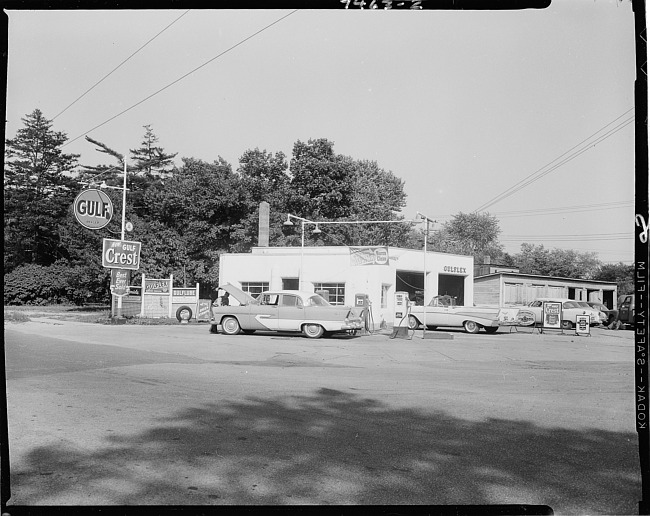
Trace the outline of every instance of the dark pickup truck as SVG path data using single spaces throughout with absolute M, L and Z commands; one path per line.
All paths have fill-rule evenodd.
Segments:
M 635 309 L 635 298 L 634 294 L 628 294 L 626 295 L 622 295 L 618 297 L 618 320 L 624 325 L 634 325 Z

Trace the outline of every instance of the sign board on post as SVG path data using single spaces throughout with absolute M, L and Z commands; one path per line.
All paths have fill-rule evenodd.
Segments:
M 126 269 L 111 269 L 111 283 L 110 288 L 113 295 L 120 296 L 126 296 L 129 294 L 129 290 L 130 270 Z
M 576 315 L 576 325 L 575 329 L 577 335 L 590 335 L 590 315 Z
M 542 329 L 562 329 L 562 303 L 553 301 L 543 301 L 542 316 Z
M 135 270 L 139 269 L 141 242 L 116 240 L 112 239 L 103 239 L 102 266 L 108 268 L 113 268 Z
M 81 192 L 76 198 L 73 205 L 73 211 L 78 222 L 83 226 L 89 229 L 100 229 L 106 226 L 112 218 L 113 214 L 113 205 L 111 199 L 102 191 L 95 189 L 88 189 Z

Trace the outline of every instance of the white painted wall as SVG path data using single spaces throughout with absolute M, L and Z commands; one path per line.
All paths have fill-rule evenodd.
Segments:
M 394 299 L 397 271 L 422 272 L 424 265 L 424 251 L 389 247 L 389 265 L 351 265 L 350 247 L 342 246 L 326 247 L 305 247 L 301 255 L 301 247 L 256 247 L 249 253 L 222 254 L 220 258 L 219 279 L 220 284 L 230 283 L 241 288 L 242 282 L 268 282 L 271 290 L 282 289 L 282 278 L 299 278 L 301 263 L 303 270 L 303 290 L 314 291 L 314 283 L 345 283 L 345 304 L 353 307 L 356 293 L 367 293 L 371 302 L 374 322 L 378 328 L 382 319 L 391 325 L 394 318 Z M 472 305 L 474 293 L 473 274 L 473 257 L 440 253 L 427 252 L 426 257 L 427 302 L 438 293 L 438 274 L 451 274 L 463 277 L 465 305 Z M 384 284 L 389 286 L 387 308 L 381 308 L 381 291 Z

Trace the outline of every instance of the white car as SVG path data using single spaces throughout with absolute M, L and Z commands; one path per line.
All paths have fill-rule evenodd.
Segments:
M 593 306 L 585 301 L 575 301 L 579 306 L 590 312 L 594 312 L 597 318 L 597 324 L 607 324 L 608 319 L 608 315 Z
M 526 305 L 529 311 L 535 314 L 535 324 L 541 325 L 542 321 L 543 302 L 559 302 L 562 306 L 562 318 L 561 325 L 563 329 L 571 329 L 575 327 L 576 323 L 576 317 L 579 315 L 590 315 L 590 325 L 595 325 L 600 324 L 600 319 L 597 311 L 590 307 L 586 308 L 579 305 L 577 301 L 566 298 L 539 298 Z
M 448 296 L 435 296 L 426 307 L 419 305 L 412 306 L 408 318 L 408 327 L 413 330 L 421 327 L 426 323 L 427 329 L 434 330 L 438 327 L 462 327 L 468 333 L 478 333 L 481 328 L 488 333 L 495 333 L 499 327 L 499 307 L 493 307 L 455 306 Z
M 236 305 L 212 306 L 211 333 L 223 333 L 227 335 L 236 335 L 241 332 L 251 334 L 258 330 L 269 331 L 301 332 L 308 338 L 318 338 L 338 333 L 354 333 L 363 328 L 363 320 L 349 307 L 333 305 L 316 293 L 291 290 L 265 291 L 256 298 L 229 283 L 220 287 L 240 304 Z

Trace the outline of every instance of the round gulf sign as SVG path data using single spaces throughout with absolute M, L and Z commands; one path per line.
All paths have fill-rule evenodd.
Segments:
M 102 191 L 95 189 L 88 189 L 81 192 L 76 198 L 73 206 L 75 217 L 80 224 L 89 229 L 100 229 L 106 226 L 112 218 L 113 214 L 113 205 L 111 199 Z

